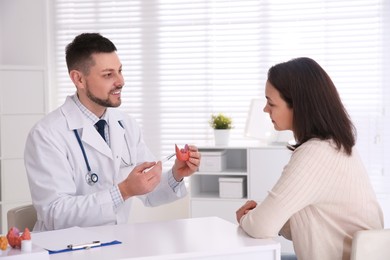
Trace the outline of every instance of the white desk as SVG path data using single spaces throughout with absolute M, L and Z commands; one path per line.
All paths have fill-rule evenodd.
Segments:
M 117 238 L 122 244 L 55 254 L 50 255 L 50 260 L 77 260 L 92 259 L 96 260 L 135 259 L 242 259 L 280 260 L 280 244 L 270 239 L 253 239 L 246 235 L 238 226 L 217 217 L 208 217 L 206 218 L 197 218 L 160 222 L 139 223 L 135 224 L 110 226 L 104 226 L 88 228 L 89 230 Z

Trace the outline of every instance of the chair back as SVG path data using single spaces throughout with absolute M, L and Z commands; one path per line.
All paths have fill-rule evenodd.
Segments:
M 384 229 L 382 230 L 362 230 L 355 233 L 353 238 L 351 254 L 351 260 L 381 260 L 390 259 L 390 229 Z
M 20 206 L 9 210 L 7 213 L 8 231 L 11 227 L 15 227 L 18 228 L 20 232 L 23 232 L 26 227 L 31 231 L 32 231 L 35 224 L 37 220 L 37 214 L 35 208 L 30 204 L 31 205 Z

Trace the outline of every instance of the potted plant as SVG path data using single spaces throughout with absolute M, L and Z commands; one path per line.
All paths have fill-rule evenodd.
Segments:
M 214 129 L 215 146 L 221 146 L 228 145 L 229 142 L 230 130 L 233 126 L 231 117 L 225 115 L 221 113 L 217 114 L 212 114 L 209 122 L 210 126 Z

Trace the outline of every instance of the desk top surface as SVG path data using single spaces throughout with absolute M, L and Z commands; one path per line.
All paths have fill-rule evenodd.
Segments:
M 50 260 L 71 260 L 92 259 L 96 260 L 105 259 L 166 259 L 199 258 L 206 257 L 210 255 L 223 255 L 239 253 L 245 251 L 280 251 L 280 244 L 270 239 L 253 239 L 246 235 L 238 226 L 217 217 L 210 217 L 206 218 L 200 218 L 182 219 L 170 221 L 140 223 L 123 225 L 91 227 L 86 229 L 96 232 L 118 239 L 122 244 L 55 254 L 50 255 Z

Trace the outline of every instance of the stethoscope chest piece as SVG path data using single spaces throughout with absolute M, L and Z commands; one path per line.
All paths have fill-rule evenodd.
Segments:
M 88 172 L 87 173 L 85 176 L 86 183 L 91 186 L 93 186 L 98 180 L 99 179 L 97 174 L 92 172 L 88 160 L 84 147 L 82 144 L 80 137 L 77 131 L 77 129 L 75 129 L 73 130 L 80 147 L 86 164 Z
M 87 184 L 91 186 L 95 184 L 97 181 L 98 183 L 98 175 L 90 171 L 89 170 L 85 177 L 86 179 Z

